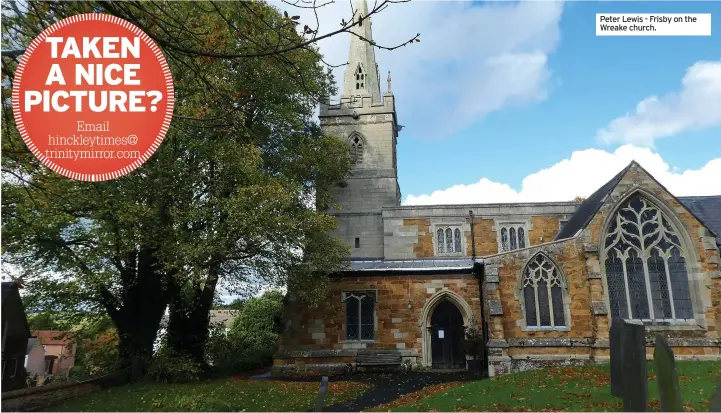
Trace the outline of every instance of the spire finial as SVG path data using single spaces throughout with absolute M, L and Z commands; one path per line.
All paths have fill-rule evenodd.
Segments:
M 390 93 L 391 93 L 391 73 L 392 72 L 388 71 L 387 82 L 387 92 Z

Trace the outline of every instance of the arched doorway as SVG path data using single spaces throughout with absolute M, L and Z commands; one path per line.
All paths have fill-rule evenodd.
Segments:
M 431 334 L 431 345 L 432 367 L 442 369 L 465 368 L 465 357 L 462 351 L 461 343 L 464 335 L 464 322 L 462 314 L 456 306 L 448 300 L 444 300 L 436 306 L 431 316 L 429 329 Z

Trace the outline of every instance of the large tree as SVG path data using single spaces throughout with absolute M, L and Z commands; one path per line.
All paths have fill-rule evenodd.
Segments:
M 162 315 L 170 304 L 169 345 L 202 361 L 202 345 L 207 337 L 208 313 L 219 282 L 238 287 L 260 282 L 302 290 L 310 301 L 322 290 L 326 274 L 340 267 L 347 249 L 328 236 L 336 221 L 312 207 L 314 201 L 326 206 L 331 201 L 326 189 L 344 179 L 349 167 L 347 148 L 336 138 L 323 136 L 312 115 L 318 99 L 333 92 L 330 76 L 313 44 L 318 32 L 308 28 L 298 35 L 296 20 L 261 2 L 53 3 L 29 2 L 21 13 L 13 2 L 3 12 L 3 41 L 16 50 L 56 20 L 83 12 L 106 12 L 126 19 L 147 31 L 162 47 L 175 79 L 176 107 L 173 121 L 164 142 L 145 165 L 122 178 L 100 183 L 72 181 L 47 170 L 30 154 L 16 130 L 8 98 L 18 54 L 3 54 L 2 258 L 24 270 L 24 282 L 37 309 L 102 311 L 112 319 L 120 338 L 119 352 L 123 365 L 149 360 Z

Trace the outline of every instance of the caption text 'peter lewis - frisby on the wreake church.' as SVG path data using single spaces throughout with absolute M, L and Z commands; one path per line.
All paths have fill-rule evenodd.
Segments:
M 597 13 L 596 18 L 596 36 L 711 36 L 711 13 L 702 14 L 700 13 L 690 14 L 676 13 L 654 14 L 608 13 Z

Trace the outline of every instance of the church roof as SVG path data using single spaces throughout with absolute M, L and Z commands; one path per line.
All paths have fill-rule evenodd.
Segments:
M 355 260 L 351 261 L 350 268 L 343 273 L 397 273 L 409 274 L 412 273 L 425 274 L 452 273 L 472 273 L 476 264 L 483 264 L 483 259 L 459 258 L 450 258 L 446 259 L 415 259 L 393 260 Z
M 625 174 L 634 164 L 643 169 L 640 165 L 633 161 L 615 176 L 580 204 L 575 212 L 563 228 L 553 239 L 558 240 L 573 237 L 580 230 L 586 227 L 603 203 L 607 195 L 612 192 Z M 721 196 L 691 196 L 689 197 L 673 197 L 677 200 L 700 222 L 710 230 L 716 237 L 717 245 L 721 246 Z
M 555 236 L 554 240 L 558 240 L 573 237 L 577 232 L 585 227 L 593 217 L 601 206 L 607 195 L 613 191 L 613 190 L 633 164 L 632 162 L 615 176 L 591 195 L 579 205 L 576 211 L 559 233 Z
M 721 246 L 721 195 L 716 196 L 696 196 L 678 197 L 678 200 L 702 223 L 715 234 L 717 245 Z

